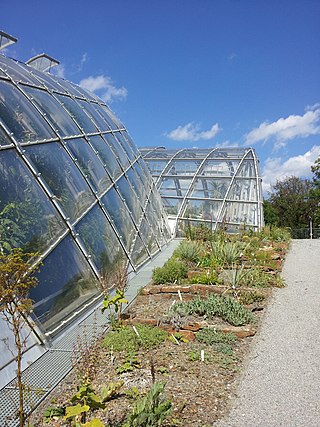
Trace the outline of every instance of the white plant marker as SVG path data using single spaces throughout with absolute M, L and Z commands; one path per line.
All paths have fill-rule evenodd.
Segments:
M 170 308 L 173 307 L 176 302 L 176 300 L 173 300 L 173 301 Z
M 135 333 L 138 337 L 139 339 L 140 337 L 139 333 L 135 326 L 132 326 L 133 329 Z
M 205 354 L 203 348 L 201 351 L 201 362 L 204 362 L 205 358 Z
M 179 341 L 178 341 L 174 335 L 175 334 L 171 334 L 171 336 L 172 336 L 174 340 L 177 345 L 180 345 Z
M 181 302 L 183 300 L 182 297 L 180 290 L 178 290 L 178 295 Z

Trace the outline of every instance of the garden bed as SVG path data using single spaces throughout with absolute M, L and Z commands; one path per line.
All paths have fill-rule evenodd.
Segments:
M 169 263 L 169 273 L 182 274 L 185 278 L 176 279 L 176 283 L 151 284 L 144 288 L 117 322 L 112 322 L 113 329 L 91 349 L 80 348 L 82 359 L 76 366 L 74 370 L 45 401 L 31 418 L 35 426 L 48 425 L 43 420 L 43 412 L 49 408 L 66 408 L 82 382 L 88 384 L 101 404 L 101 408 L 90 408 L 84 416 L 79 414 L 77 426 L 99 427 L 104 426 L 151 426 L 157 424 L 145 424 L 127 420 L 128 416 L 141 407 L 144 398 L 156 384 L 164 387 L 165 401 L 159 407 L 163 412 L 162 426 L 204 427 L 223 417 L 227 413 L 231 400 L 235 393 L 237 382 L 252 340 L 258 328 L 273 287 L 283 285 L 278 275 L 284 258 L 285 242 L 274 243 L 269 238 L 267 251 L 263 248 L 264 242 L 254 240 L 254 247 L 248 247 L 246 236 L 240 236 L 239 250 L 229 262 L 217 262 L 210 252 L 217 249 L 213 247 L 208 250 L 205 242 L 196 245 L 203 248 L 203 253 L 197 252 L 197 261 L 188 260 L 183 264 L 178 251 Z M 75 424 L 77 417 L 71 417 L 67 420 L 61 417 L 50 421 L 50 425 L 62 426 Z M 85 405 L 83 397 L 73 399 L 72 404 Z M 158 270 L 158 277 L 168 272 Z M 165 410 L 165 405 L 171 406 L 171 412 Z M 245 254 L 240 253 L 241 248 L 247 249 Z M 108 385 L 112 392 L 104 390 Z M 104 402 L 101 396 L 108 396 Z M 256 261 L 250 266 L 253 257 Z

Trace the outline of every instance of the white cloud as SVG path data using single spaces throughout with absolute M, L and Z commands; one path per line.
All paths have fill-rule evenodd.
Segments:
M 261 123 L 260 126 L 254 129 L 246 135 L 246 143 L 250 145 L 260 141 L 266 141 L 272 138 L 276 139 L 275 146 L 276 149 L 285 146 L 287 141 L 299 137 L 307 137 L 313 135 L 320 134 L 320 110 L 319 105 L 315 105 L 311 110 L 310 106 L 303 116 L 299 115 L 291 115 L 286 118 L 281 118 L 276 121 L 271 123 L 265 122 Z
M 280 157 L 274 158 L 268 158 L 265 162 L 262 175 L 262 180 L 264 194 L 271 190 L 271 186 L 275 184 L 277 180 L 281 180 L 287 177 L 294 176 L 300 177 L 307 178 L 312 176 L 311 167 L 315 162 L 320 155 L 320 145 L 315 145 L 308 151 L 304 154 L 292 157 L 287 160 L 282 162 Z
M 78 64 L 77 70 L 78 72 L 82 71 L 83 67 L 83 66 L 87 60 L 88 58 L 88 57 L 87 53 L 84 53 L 81 58 L 80 61 L 79 66 Z
M 205 131 L 201 131 L 199 125 L 191 122 L 183 126 L 179 126 L 175 129 L 169 132 L 166 136 L 176 141 L 190 141 L 209 140 L 214 138 L 215 136 L 221 129 L 217 123 L 213 125 L 209 130 Z
M 112 80 L 109 76 L 100 75 L 95 77 L 91 76 L 87 78 L 80 81 L 79 85 L 85 89 L 95 93 L 106 102 L 111 102 L 115 99 L 125 99 L 128 93 L 127 89 L 124 87 L 118 88 L 114 85 Z
M 57 77 L 61 78 L 65 78 L 65 68 L 63 64 L 60 64 L 58 65 L 53 68 L 52 67 L 53 72 Z

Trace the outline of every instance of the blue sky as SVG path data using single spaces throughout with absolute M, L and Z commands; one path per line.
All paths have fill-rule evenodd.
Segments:
M 5 54 L 24 61 L 38 53 L 45 52 L 61 61 L 55 72 L 94 91 L 106 101 L 123 122 L 138 146 L 195 147 L 232 146 L 253 146 L 258 153 L 265 192 L 278 179 L 291 175 L 311 177 L 310 168 L 320 153 L 320 0 L 100 0 L 84 1 L 12 0 L 1 5 L 0 28 L 18 38 L 18 43 L 6 49 Z

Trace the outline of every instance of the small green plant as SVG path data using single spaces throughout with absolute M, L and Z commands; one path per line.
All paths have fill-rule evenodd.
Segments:
M 196 263 L 199 259 L 199 258 L 201 251 L 201 247 L 198 242 L 197 242 L 185 240 L 180 243 L 180 244 L 178 248 L 174 251 L 173 255 L 183 261 L 187 262 Z
M 62 417 L 64 417 L 65 413 L 66 412 L 64 407 L 49 407 L 44 411 L 43 416 L 45 422 L 48 422 L 52 420 L 56 420 Z
M 172 334 L 168 337 L 169 340 L 175 344 L 183 343 L 187 343 L 190 341 L 182 334 L 177 332 Z
M 160 344 L 167 338 L 168 334 L 163 330 L 159 328 L 146 325 L 136 325 L 136 329 L 139 335 L 138 337 L 132 328 L 127 326 L 121 328 L 117 330 L 108 332 L 103 341 L 103 345 L 108 348 L 112 349 L 117 352 L 124 351 L 137 351 L 139 347 L 146 348 L 151 348 L 156 347 Z
M 209 270 L 208 271 L 200 273 L 188 279 L 188 282 L 192 284 L 197 284 L 214 285 L 222 283 L 215 271 Z
M 254 291 L 248 291 L 244 292 L 241 292 L 239 296 L 239 301 L 241 304 L 248 305 L 255 303 L 262 302 L 265 298 L 265 296 L 258 293 Z
M 137 357 L 135 352 L 131 352 L 127 353 L 124 363 L 122 365 L 118 366 L 116 370 L 117 374 L 121 374 L 123 373 L 130 372 L 140 367 L 140 363 Z
M 199 297 L 193 300 L 185 302 L 179 302 L 173 305 L 170 309 L 171 312 L 177 313 L 182 316 L 193 315 L 203 316 L 209 318 L 213 318 L 216 316 L 220 317 L 227 322 L 235 326 L 240 326 L 248 323 L 253 322 L 254 318 L 251 312 L 247 310 L 238 302 L 233 298 L 228 296 L 211 294 L 205 300 Z
M 185 278 L 187 275 L 187 269 L 186 265 L 182 262 L 174 258 L 170 258 L 162 267 L 158 267 L 154 269 L 152 277 L 154 284 L 158 285 L 166 283 L 176 283 L 174 282 L 180 283 L 181 279 Z
M 137 400 L 133 407 L 132 411 L 123 425 L 123 427 L 156 427 L 161 425 L 171 412 L 172 404 L 170 400 L 166 399 L 163 393 L 164 391 L 165 384 L 160 382 L 155 382 L 146 396 Z
M 114 307 L 115 312 L 118 316 L 118 320 L 121 324 L 121 317 L 120 317 L 122 309 L 122 304 L 125 304 L 129 302 L 124 297 L 124 291 L 119 289 L 116 289 L 116 295 L 112 296 L 108 294 L 104 297 L 102 310 L 101 308 L 101 310 L 103 314 L 106 309 L 108 309 L 111 315 L 112 313 L 112 307 Z
M 139 397 L 140 393 L 138 389 L 135 386 L 130 389 L 127 390 L 123 393 L 130 399 L 135 400 Z
M 199 342 L 204 343 L 213 347 L 217 351 L 226 355 L 233 355 L 233 349 L 232 347 L 236 340 L 236 336 L 231 333 L 225 333 L 212 329 L 207 328 L 200 331 L 196 334 L 196 337 Z
M 203 241 L 201 242 L 210 241 L 212 238 L 212 234 L 211 228 L 210 228 L 203 224 L 200 224 L 196 226 L 191 226 L 189 222 L 186 228 L 185 233 L 187 238 L 194 241 Z

